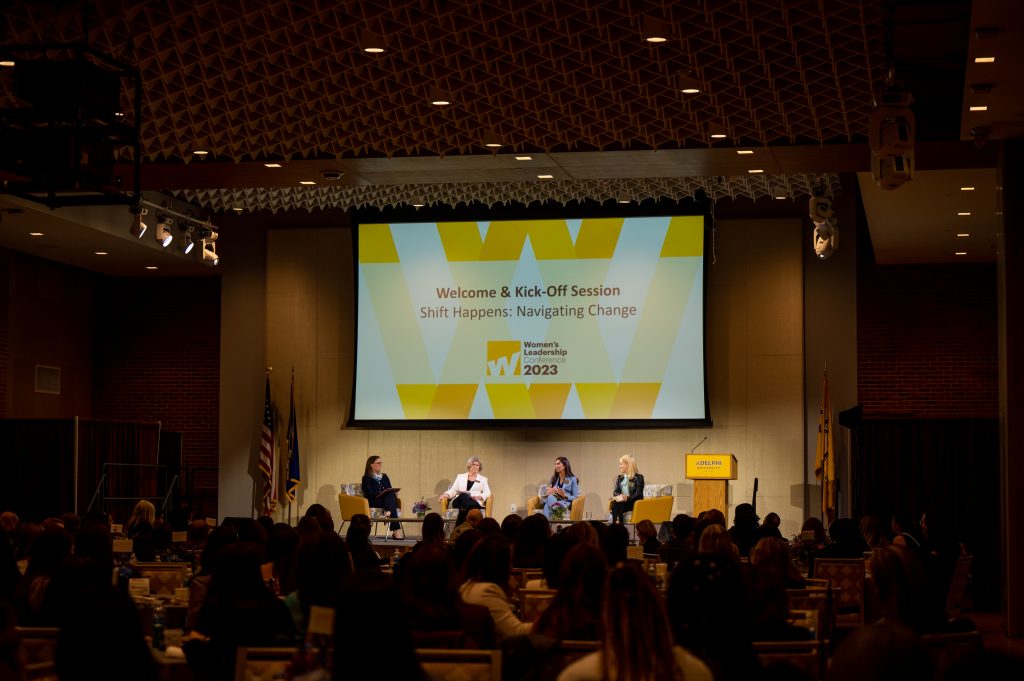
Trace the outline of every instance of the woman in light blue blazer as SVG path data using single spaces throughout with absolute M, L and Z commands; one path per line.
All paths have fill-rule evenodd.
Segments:
M 579 496 L 579 480 L 572 472 L 569 460 L 565 456 L 556 458 L 554 466 L 554 472 L 549 483 L 544 503 L 543 512 L 546 517 L 550 519 L 552 506 L 556 503 L 561 502 L 567 507 L 571 507 L 571 502 Z

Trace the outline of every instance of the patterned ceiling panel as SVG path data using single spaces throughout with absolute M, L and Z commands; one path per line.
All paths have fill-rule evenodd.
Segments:
M 722 125 L 734 144 L 804 144 L 864 141 L 875 88 L 885 75 L 883 0 L 487 0 L 384 0 L 300 2 L 276 0 L 158 1 L 106 0 L 63 2 L 7 1 L 0 22 L 0 42 L 8 44 L 82 40 L 87 13 L 88 43 L 95 49 L 139 66 L 143 82 L 142 147 L 146 162 L 185 159 L 200 146 L 225 159 L 354 158 L 488 153 L 483 144 L 486 135 L 497 135 L 508 150 L 544 152 L 708 147 L 708 126 Z M 670 41 L 652 45 L 641 38 L 647 17 L 662 19 L 670 28 Z M 359 42 L 369 33 L 384 39 L 384 54 L 363 53 Z M 678 84 L 685 73 L 703 85 L 700 95 L 682 95 Z M 429 104 L 435 92 L 452 99 L 446 108 Z M 0 99 L 0 106 L 12 106 L 10 94 Z
M 599 202 L 626 200 L 637 203 L 650 199 L 685 200 L 702 193 L 712 200 L 747 198 L 752 199 L 785 197 L 789 199 L 805 199 L 821 189 L 828 195 L 837 195 L 842 191 L 839 175 L 800 174 L 787 176 L 764 175 L 710 178 L 672 178 L 530 182 L 468 183 L 428 185 L 379 185 L 367 186 L 191 190 L 175 192 L 180 198 L 214 211 L 253 212 L 263 210 L 274 212 L 295 209 L 315 210 L 359 208 L 391 208 L 403 206 L 467 205 L 478 202 L 487 206 L 553 201 L 564 205 L 573 201 L 593 200 Z

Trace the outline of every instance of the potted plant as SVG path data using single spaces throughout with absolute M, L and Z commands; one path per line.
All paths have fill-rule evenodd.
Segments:
M 415 501 L 412 507 L 412 510 L 419 519 L 423 519 L 428 511 L 432 510 L 424 497 L 421 497 Z

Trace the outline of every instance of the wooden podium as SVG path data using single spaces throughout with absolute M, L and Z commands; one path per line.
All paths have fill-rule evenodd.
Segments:
M 728 481 L 737 479 L 738 471 L 737 460 L 733 454 L 690 453 L 685 455 L 686 478 L 694 481 L 693 500 L 693 517 L 696 518 L 699 513 L 714 508 L 718 509 L 728 516 Z

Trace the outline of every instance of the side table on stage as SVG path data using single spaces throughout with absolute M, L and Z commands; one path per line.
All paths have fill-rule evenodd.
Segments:
M 696 518 L 699 513 L 715 508 L 728 515 L 728 481 L 737 479 L 738 471 L 737 459 L 734 455 L 727 453 L 721 454 L 687 453 L 685 461 L 686 478 L 694 481 L 693 500 L 693 517 Z

